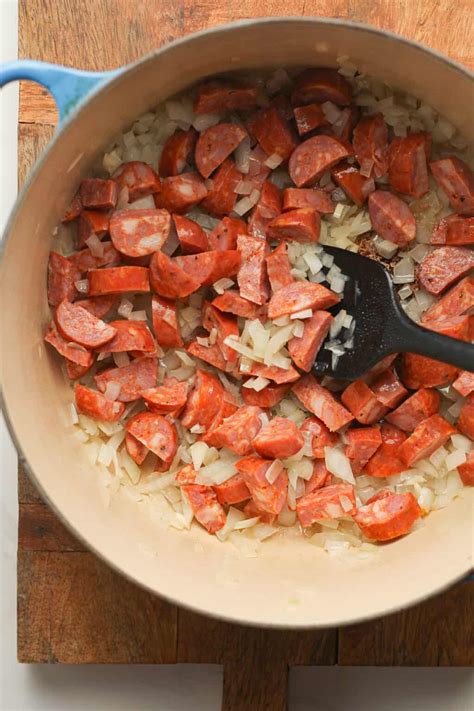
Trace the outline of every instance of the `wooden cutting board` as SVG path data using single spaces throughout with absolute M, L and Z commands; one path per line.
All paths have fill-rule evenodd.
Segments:
M 291 665 L 365 665 L 468 666 L 473 664 L 474 583 L 462 583 L 440 596 L 407 611 L 367 623 L 339 629 L 296 632 L 252 629 L 215 621 L 178 608 L 138 588 L 114 572 L 81 546 L 44 504 L 24 473 L 19 473 L 18 628 L 18 657 L 20 662 L 65 663 L 215 663 L 224 664 L 224 710 L 270 709 L 276 711 L 286 708 L 287 671 Z M 284 0 L 266 0 L 113 0 L 19 0 L 19 55 L 94 70 L 115 68 L 181 35 L 232 20 L 266 15 L 315 15 L 364 21 L 423 42 L 470 66 L 474 65 L 470 27 L 470 0 L 424 0 L 414 3 L 401 0 Z M 20 185 L 51 136 L 58 116 L 51 98 L 42 88 L 27 82 L 21 85 L 19 125 L 19 179 Z

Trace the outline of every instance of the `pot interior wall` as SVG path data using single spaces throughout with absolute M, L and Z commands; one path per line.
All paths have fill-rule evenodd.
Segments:
M 201 34 L 175 44 L 138 65 L 93 97 L 57 136 L 24 192 L 11 224 L 2 267 L 2 379 L 7 412 L 17 440 L 41 490 L 71 526 L 95 550 L 123 572 L 157 592 L 201 611 L 245 622 L 288 626 L 333 625 L 384 613 L 411 603 L 449 584 L 469 570 L 471 554 L 472 497 L 467 493 L 448 508 L 429 516 L 424 527 L 404 539 L 382 547 L 375 556 L 348 564 L 329 557 L 296 535 L 276 536 L 263 546 L 260 558 L 246 558 L 197 528 L 190 533 L 180 533 L 143 514 L 140 504 L 118 495 L 106 508 L 95 472 L 88 463 L 69 423 L 70 389 L 62 373 L 58 359 L 43 344 L 42 335 L 49 316 L 45 287 L 47 256 L 53 244 L 52 232 L 81 177 L 86 175 L 112 139 L 142 113 L 203 76 L 228 70 L 296 65 L 334 65 L 336 57 L 345 53 L 363 70 L 417 95 L 440 111 L 472 140 L 472 84 L 467 74 L 420 48 L 372 31 L 348 25 L 300 20 L 253 22 Z

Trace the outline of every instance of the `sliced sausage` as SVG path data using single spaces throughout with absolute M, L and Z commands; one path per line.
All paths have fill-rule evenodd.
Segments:
M 118 187 L 115 180 L 107 179 L 88 178 L 81 181 L 79 191 L 82 205 L 84 209 L 107 210 L 114 208 L 116 204 L 118 196 Z
M 312 131 L 320 126 L 329 124 L 325 114 L 320 105 L 316 103 L 312 103 L 305 106 L 295 107 L 294 110 L 294 116 L 298 133 L 301 136 Z
M 247 131 L 239 125 L 230 123 L 219 123 L 207 129 L 201 133 L 196 144 L 195 155 L 195 163 L 198 170 L 204 178 L 209 178 L 212 173 L 224 162 L 247 136 Z
M 331 475 L 325 464 L 324 459 L 319 459 L 313 463 L 313 471 L 309 480 L 305 481 L 305 495 L 311 494 L 315 491 L 324 487 L 330 482 Z
M 431 238 L 431 244 L 438 245 L 454 245 L 458 246 L 465 245 L 474 245 L 474 217 L 464 217 L 453 213 L 441 219 L 434 229 Z
M 186 166 L 190 162 L 196 143 L 198 134 L 192 127 L 189 130 L 185 131 L 179 129 L 171 136 L 167 140 L 164 145 L 159 164 L 159 172 L 162 178 L 165 177 L 175 176 L 183 172 Z
M 354 488 L 351 484 L 337 484 L 324 487 L 301 497 L 296 501 L 296 510 L 298 519 L 302 527 L 307 527 L 319 520 L 334 519 L 344 516 L 350 516 L 355 514 L 356 510 L 356 506 Z
M 226 361 L 221 350 L 217 344 L 206 346 L 202 345 L 195 340 L 190 342 L 186 348 L 187 352 L 197 358 L 198 358 L 222 371 L 226 371 L 227 369 Z
M 404 353 L 402 359 L 402 380 L 409 389 L 417 389 L 423 387 L 442 387 L 453 381 L 457 375 L 458 369 L 454 366 L 413 353 Z M 424 327 L 435 332 L 465 341 L 469 341 L 469 316 L 459 316 L 436 321 L 430 321 L 422 323 Z
M 117 183 L 119 192 L 126 187 L 128 191 L 129 198 L 129 202 L 133 202 L 147 196 L 159 192 L 160 188 L 160 179 L 158 175 L 149 164 L 139 161 L 132 161 L 121 165 L 113 174 L 113 178 Z
M 339 436 L 337 433 L 331 432 L 321 420 L 315 417 L 311 417 L 306 419 L 305 419 L 299 430 L 303 433 L 308 432 L 311 436 L 311 445 L 313 456 L 317 459 L 325 459 L 325 447 L 329 447 L 331 448 L 338 444 L 339 440 Z
M 44 340 L 55 348 L 58 353 L 74 364 L 83 368 L 86 373 L 90 368 L 94 361 L 94 357 L 92 353 L 79 344 L 68 342 L 58 333 L 56 326 L 53 321 L 49 326 L 44 338 Z
M 199 279 L 185 271 L 176 259 L 172 259 L 162 252 L 155 252 L 152 257 L 150 264 L 150 280 L 153 290 L 161 296 L 167 298 L 184 298 L 199 289 L 202 283 Z
M 75 386 L 75 404 L 78 412 L 94 419 L 110 422 L 115 422 L 119 420 L 125 409 L 124 403 L 109 400 L 102 394 L 77 383 Z
M 146 323 L 142 321 L 128 320 L 121 320 L 111 321 L 108 325 L 113 328 L 115 332 L 113 338 L 103 345 L 95 348 L 100 352 L 107 352 L 111 353 L 136 351 L 153 353 L 156 348 L 152 333 Z
M 251 388 L 242 387 L 241 393 L 243 400 L 246 405 L 252 405 L 267 409 L 275 407 L 285 396 L 292 385 L 285 383 L 282 384 L 270 383 L 264 388 L 258 392 Z
M 224 421 L 215 431 L 215 440 L 220 443 L 216 446 L 227 447 L 240 456 L 244 456 L 251 453 L 253 449 L 252 442 L 258 433 L 262 426 L 262 421 L 260 415 L 264 412 L 261 408 L 253 406 L 248 406 L 244 405 Z
M 56 306 L 65 299 L 69 301 L 74 301 L 78 294 L 75 283 L 81 279 L 82 274 L 75 264 L 67 258 L 56 252 L 52 251 L 49 256 L 48 267 L 47 289 L 48 303 L 52 306 Z
M 252 235 L 242 234 L 238 236 L 237 243 L 238 250 L 240 254 L 240 267 L 237 276 L 237 280 L 242 297 L 258 305 L 261 305 L 267 302 L 270 295 L 270 288 L 267 274 L 266 261 L 266 257 L 270 251 L 268 243 L 262 239 Z
M 457 157 L 452 156 L 430 162 L 430 167 L 434 178 L 440 187 L 447 195 L 451 205 L 455 212 L 462 215 L 474 215 L 474 176 L 468 165 Z
M 457 424 L 459 431 L 461 432 L 472 440 L 474 440 L 474 395 L 470 394 L 463 405 Z
M 464 397 L 466 397 L 474 391 L 474 373 L 466 371 L 461 371 L 461 372 L 453 383 L 453 387 Z
M 291 264 L 288 257 L 286 242 L 281 242 L 278 247 L 269 254 L 266 258 L 267 273 L 270 283 L 272 293 L 276 293 L 279 289 L 292 283 L 294 283 L 295 280 L 291 273 Z
M 191 464 L 190 464 L 183 467 L 176 475 L 176 481 L 180 486 L 184 484 L 194 484 L 196 477 L 196 472 Z
M 116 249 L 123 254 L 130 257 L 140 257 L 148 255 L 160 249 L 169 237 L 171 226 L 171 218 L 168 210 L 156 209 L 134 209 L 132 210 L 120 210 L 114 213 L 110 221 L 110 233 L 111 239 Z
M 335 205 L 328 194 L 322 190 L 315 188 L 286 188 L 283 192 L 283 211 L 310 208 L 314 208 L 321 214 L 333 214 Z
M 288 343 L 288 348 L 290 356 L 297 367 L 306 372 L 310 371 L 315 360 L 318 352 L 329 331 L 331 324 L 334 319 L 332 315 L 326 311 L 315 311 L 310 319 L 305 319 L 303 335 L 300 337 L 293 337 Z
M 164 348 L 180 348 L 183 346 L 177 314 L 177 308 L 175 302 L 170 300 L 165 299 L 157 295 L 152 295 L 152 316 L 153 328 L 157 342 Z
M 380 478 L 395 475 L 401 472 L 406 468 L 398 454 L 400 446 L 406 439 L 406 435 L 394 425 L 383 423 L 380 428 L 380 432 L 382 439 L 382 443 L 368 462 L 365 467 L 365 474 L 374 477 Z
M 408 392 L 401 382 L 396 373 L 393 369 L 387 368 L 373 381 L 370 384 L 370 388 L 375 395 L 378 401 L 387 407 L 392 408 L 396 407 L 408 394 Z
M 212 181 L 212 185 L 201 205 L 202 209 L 206 211 L 213 216 L 220 217 L 226 215 L 232 211 L 237 198 L 236 188 L 238 184 L 242 179 L 242 173 L 237 170 L 233 161 L 229 158 L 222 163 L 213 176 Z
M 203 179 L 197 172 L 187 172 L 179 175 L 167 177 L 162 181 L 160 193 L 155 195 L 155 203 L 157 208 L 164 208 L 173 213 L 182 213 L 186 212 L 199 203 L 207 196 L 208 192 Z
M 190 392 L 188 398 L 185 408 L 181 416 L 181 422 L 183 426 L 188 429 L 196 425 L 200 425 L 207 430 L 211 424 L 221 407 L 224 389 L 218 378 L 214 375 L 201 369 L 197 369 L 194 382 Z
M 423 315 L 422 321 L 425 328 L 428 321 L 435 321 L 461 315 L 465 313 L 470 313 L 474 308 L 474 279 L 471 277 L 466 277 L 441 298 L 441 299 L 433 304 Z
M 383 238 L 403 247 L 415 239 L 416 233 L 416 221 L 414 216 L 407 204 L 397 196 L 385 190 L 377 190 L 370 194 L 368 199 L 369 213 L 373 229 Z
M 431 143 L 431 135 L 425 132 L 411 134 L 405 137 L 395 137 L 390 145 L 388 154 L 389 164 L 388 172 L 390 187 L 396 191 L 419 199 L 429 191 L 429 181 L 427 161 L 430 157 Z
M 354 129 L 353 136 L 353 144 L 355 155 L 360 166 L 363 174 L 369 177 L 381 178 L 388 172 L 388 128 L 381 113 L 372 116 L 367 116 L 362 118 Z
M 76 380 L 84 376 L 90 369 L 92 366 L 93 360 L 90 365 L 83 366 L 66 359 L 65 362 L 65 366 L 67 375 L 70 380 Z
M 117 303 L 117 300 L 115 296 L 94 296 L 90 299 L 81 299 L 80 301 L 76 301 L 77 306 L 80 306 L 94 316 L 98 318 L 104 318 L 114 307 Z
M 224 343 L 227 338 L 232 336 L 239 337 L 239 330 L 236 318 L 220 311 L 210 304 L 205 302 L 203 309 L 203 327 L 210 333 L 212 329 L 216 329 L 217 333 L 216 343 L 222 354 L 226 362 L 233 364 L 237 362 L 237 352 Z
M 468 248 L 460 247 L 447 246 L 445 247 L 440 247 L 424 257 L 419 267 L 418 276 L 420 283 L 428 292 L 437 296 L 451 286 L 462 277 L 469 273 L 474 267 L 474 251 Z
M 255 108 L 257 99 L 257 92 L 256 87 L 240 81 L 230 80 L 211 80 L 199 85 L 196 92 L 196 96 L 194 104 L 194 110 L 196 114 L 217 113 L 236 110 L 238 111 L 249 110 Z
M 370 459 L 382 444 L 382 438 L 379 427 L 365 427 L 357 429 L 349 429 L 345 434 L 346 443 L 345 452 L 346 456 L 351 460 L 351 467 L 354 474 L 359 474 Z
M 137 266 L 121 266 L 101 269 L 93 269 L 88 272 L 89 286 L 88 296 L 96 296 L 134 292 L 150 292 L 149 273 L 148 268 Z
M 301 450 L 304 444 L 304 438 L 293 421 L 282 417 L 275 417 L 266 425 L 262 427 L 252 442 L 253 448 L 261 457 L 265 457 L 271 459 L 283 459 L 294 455 Z
M 312 184 L 321 178 L 324 173 L 334 167 L 337 163 L 353 154 L 353 150 L 350 144 L 334 136 L 319 135 L 308 139 L 299 145 L 292 153 L 289 162 L 289 173 L 292 180 L 298 188 L 304 187 Z
M 294 282 L 278 290 L 270 299 L 268 311 L 268 317 L 273 320 L 285 315 L 293 314 L 308 309 L 316 310 L 328 308 L 338 303 L 341 298 L 322 285 L 308 282 Z
M 297 146 L 297 142 L 290 128 L 288 121 L 286 121 L 275 107 L 271 107 L 262 111 L 253 118 L 251 120 L 248 125 L 249 131 L 257 140 L 263 150 L 269 156 L 278 155 L 284 160 L 288 159 L 291 154 Z
M 176 453 L 178 444 L 176 428 L 166 419 L 160 415 L 146 411 L 137 414 L 128 420 L 125 426 L 127 431 L 131 434 L 140 442 L 167 464 L 171 463 Z
M 64 223 L 68 223 L 78 218 L 82 210 L 82 205 L 80 195 L 78 191 L 73 197 L 68 207 L 65 212 L 61 221 Z
M 220 407 L 217 413 L 208 428 L 206 432 L 199 437 L 200 440 L 205 442 L 210 446 L 219 446 L 219 444 L 215 437 L 215 432 L 225 419 L 229 417 L 236 412 L 239 406 L 236 398 L 233 394 L 226 390 L 224 390 Z
M 452 434 L 456 434 L 456 429 L 446 420 L 438 414 L 435 414 L 420 423 L 409 437 L 400 445 L 399 452 L 399 457 L 408 469 L 415 463 L 430 456 L 440 447 L 444 445 Z
M 457 469 L 462 481 L 465 486 L 474 486 L 474 450 L 472 450 L 468 453 L 466 462 L 458 466 Z
M 211 487 L 193 484 L 182 486 L 181 490 L 188 500 L 191 506 L 194 515 L 197 521 L 210 533 L 215 533 L 225 526 L 226 519 L 226 515 L 224 510 L 219 502 L 215 493 Z
M 91 210 L 83 210 L 79 216 L 77 234 L 77 244 L 78 248 L 83 247 L 92 236 L 95 235 L 99 238 L 103 237 L 108 233 L 110 220 L 108 213 Z
M 257 456 L 249 456 L 237 461 L 236 466 L 239 473 L 240 473 L 251 493 L 253 501 L 256 506 L 258 511 L 262 511 L 269 514 L 278 515 L 282 510 L 287 499 L 288 481 L 286 470 L 283 470 L 278 477 L 272 484 L 266 479 L 265 475 L 272 463 Z
M 344 191 L 351 200 L 360 207 L 364 204 L 371 193 L 375 191 L 375 183 L 373 178 L 364 177 L 356 167 L 345 163 L 332 169 L 331 174 L 333 179 Z
M 228 278 L 235 277 L 240 267 L 241 256 L 238 250 L 210 251 L 198 254 L 182 256 L 177 257 L 175 261 L 177 265 L 200 284 L 209 286 L 223 278 Z
M 121 260 L 121 255 L 115 248 L 111 242 L 107 241 L 102 243 L 103 250 L 101 256 L 93 255 L 88 247 L 68 256 L 68 259 L 82 274 L 92 269 L 98 269 L 101 267 L 115 266 L 119 264 Z
M 267 225 L 267 239 L 279 241 L 284 240 L 295 241 L 303 243 L 313 243 L 319 241 L 321 222 L 319 212 L 313 208 L 304 208 L 285 212 L 274 219 Z
M 251 495 L 249 490 L 241 474 L 237 473 L 226 481 L 218 485 L 212 487 L 216 495 L 219 502 L 223 505 L 233 505 L 248 500 Z
M 320 385 L 312 375 L 304 375 L 292 388 L 293 393 L 307 410 L 317 416 L 328 428 L 332 432 L 339 430 L 354 419 L 350 412 L 343 407 L 336 399 L 332 393 Z
M 175 214 L 173 218 L 178 238 L 183 254 L 193 254 L 206 251 L 209 247 L 207 235 L 203 228 L 195 221 L 183 216 Z
M 240 373 L 247 376 L 262 377 L 273 381 L 278 384 L 292 383 L 298 380 L 300 376 L 298 372 L 292 366 L 286 369 L 276 366 L 266 366 L 262 363 L 252 362 L 250 367 L 244 367 L 240 364 Z
M 409 493 L 398 494 L 390 492 L 385 496 L 363 506 L 358 509 L 353 518 L 366 538 L 377 541 L 388 541 L 399 537 L 409 532 L 416 520 L 420 518 L 422 512 L 413 494 Z
M 186 403 L 187 399 L 187 383 L 184 381 L 179 381 L 175 378 L 166 378 L 164 383 L 160 386 L 143 390 L 141 395 L 150 410 L 157 414 L 164 414 L 173 413 L 182 409 Z
M 245 179 L 252 182 L 256 188 L 261 189 L 270 174 L 271 170 L 266 164 L 269 156 L 258 144 L 250 151 L 249 158 L 249 169 Z
M 149 449 L 131 434 L 128 432 L 126 432 L 125 437 L 125 446 L 128 453 L 138 466 L 141 466 L 145 460 L 149 452 Z
M 349 83 L 336 69 L 324 68 L 311 68 L 303 71 L 295 80 L 295 87 L 291 99 L 293 104 L 307 104 L 312 102 L 323 103 L 329 101 L 339 106 L 347 106 L 351 103 L 352 95 L 352 89 Z
M 131 402 L 138 399 L 142 391 L 151 388 L 155 387 L 157 378 L 157 366 L 155 358 L 145 357 L 134 360 L 128 365 L 116 368 L 105 369 L 93 377 L 100 392 L 105 392 L 108 384 L 112 382 L 120 384 L 120 392 L 116 399 L 122 402 Z
M 104 322 L 79 305 L 64 300 L 58 306 L 55 313 L 55 319 L 58 330 L 62 337 L 68 341 L 72 341 L 90 349 L 96 349 L 108 342 L 111 342 L 117 332 L 113 325 Z
M 224 217 L 212 231 L 208 238 L 210 250 L 219 250 L 223 251 L 228 250 L 233 250 L 237 249 L 237 238 L 239 234 L 247 234 L 247 225 L 243 220 L 231 217 Z
M 358 379 L 345 388 L 341 396 L 341 400 L 357 420 L 362 424 L 370 425 L 378 421 L 387 412 L 388 408 L 377 400 L 376 396 L 365 382 Z
M 269 181 L 265 181 L 262 186 L 259 200 L 254 209 L 250 217 L 248 224 L 248 230 L 251 235 L 265 239 L 268 224 L 281 213 L 281 204 L 280 189 Z
M 256 319 L 260 312 L 260 308 L 255 304 L 242 297 L 237 291 L 231 290 L 226 290 L 223 294 L 219 295 L 212 301 L 212 305 L 221 311 L 233 314 L 248 319 Z
M 431 389 L 422 388 L 414 393 L 397 408 L 386 416 L 386 420 L 400 429 L 406 432 L 411 432 L 424 420 L 437 413 L 439 409 L 440 399 L 439 393 L 435 390 Z

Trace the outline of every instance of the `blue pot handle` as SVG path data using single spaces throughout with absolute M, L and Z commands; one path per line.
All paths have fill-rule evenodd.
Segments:
M 51 92 L 58 108 L 60 122 L 64 120 L 68 113 L 99 85 L 108 81 L 118 74 L 120 70 L 116 70 L 105 72 L 92 72 L 31 60 L 21 60 L 0 64 L 0 87 L 5 85 L 15 80 L 28 79 L 41 84 Z

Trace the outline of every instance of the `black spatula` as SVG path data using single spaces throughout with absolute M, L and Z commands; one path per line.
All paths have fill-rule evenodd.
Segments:
M 335 314 L 343 307 L 355 320 L 355 328 L 353 336 L 353 347 L 334 359 L 333 353 L 323 347 L 319 352 L 313 368 L 317 375 L 329 375 L 342 380 L 354 380 L 362 375 L 384 357 L 392 353 L 413 352 L 474 372 L 474 346 L 426 329 L 418 325 L 405 314 L 401 306 L 389 272 L 383 265 L 367 257 L 342 249 L 324 246 L 324 251 L 334 257 L 334 262 L 348 278 L 341 302 L 331 310 Z

